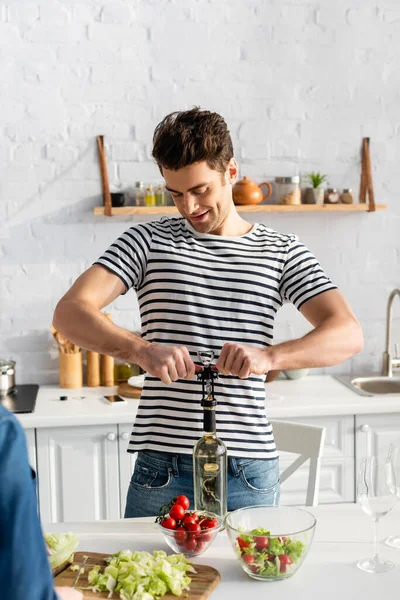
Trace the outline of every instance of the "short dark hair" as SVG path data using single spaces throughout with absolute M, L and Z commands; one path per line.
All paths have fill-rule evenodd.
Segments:
M 186 111 L 179 111 L 168 114 L 156 127 L 153 138 L 153 148 L 152 155 L 156 161 L 162 174 L 162 168 L 175 171 L 192 164 L 205 160 L 210 168 L 224 173 L 228 163 L 233 156 L 233 147 L 231 137 L 225 121 L 219 114 L 195 107 Z

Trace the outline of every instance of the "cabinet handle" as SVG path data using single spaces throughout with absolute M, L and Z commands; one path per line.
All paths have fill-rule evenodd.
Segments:
M 107 440 L 111 441 L 115 441 L 116 439 L 116 434 L 114 433 L 108 433 L 106 437 L 107 437 Z
M 366 434 L 366 457 L 368 457 L 372 456 L 372 431 L 371 427 L 367 424 L 363 424 L 359 427 L 361 432 Z
M 125 432 L 120 435 L 122 436 L 120 436 L 123 441 L 128 441 L 129 439 L 129 434 L 126 432 Z

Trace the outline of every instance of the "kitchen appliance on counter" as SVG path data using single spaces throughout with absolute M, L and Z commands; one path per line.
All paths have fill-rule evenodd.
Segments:
M 16 385 L 16 361 L 0 359 L 0 404 L 13 413 L 30 413 L 34 411 L 39 385 L 35 384 L 28 384 Z
M 14 387 L 13 391 L 5 395 L 0 395 L 0 404 L 13 413 L 30 413 L 34 412 L 39 386 L 36 384 L 22 384 Z

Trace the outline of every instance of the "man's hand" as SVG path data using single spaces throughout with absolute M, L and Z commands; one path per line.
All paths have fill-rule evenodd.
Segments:
M 228 342 L 224 344 L 215 366 L 222 374 L 238 376 L 242 379 L 248 378 L 251 374 L 262 375 L 271 369 L 271 360 L 268 354 L 267 350 L 241 344 Z
M 195 365 L 189 353 L 188 349 L 184 346 L 167 346 L 156 343 L 152 343 L 142 349 L 141 353 L 140 366 L 147 372 L 156 377 L 160 378 L 163 383 L 168 384 L 179 379 L 192 379 L 195 373 Z
M 75 589 L 68 587 L 55 587 L 56 592 L 62 600 L 83 600 L 83 593 Z

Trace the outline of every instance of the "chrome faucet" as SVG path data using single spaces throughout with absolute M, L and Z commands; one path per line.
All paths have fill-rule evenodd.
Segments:
M 392 359 L 391 352 L 391 331 L 392 311 L 392 307 L 393 301 L 396 295 L 398 295 L 400 300 L 400 289 L 397 288 L 393 290 L 389 296 L 387 304 L 386 336 L 386 346 L 385 350 L 383 354 L 383 360 L 382 375 L 388 377 L 393 377 L 393 368 L 400 368 L 400 357 L 398 354 L 398 344 L 395 345 L 395 355 Z

